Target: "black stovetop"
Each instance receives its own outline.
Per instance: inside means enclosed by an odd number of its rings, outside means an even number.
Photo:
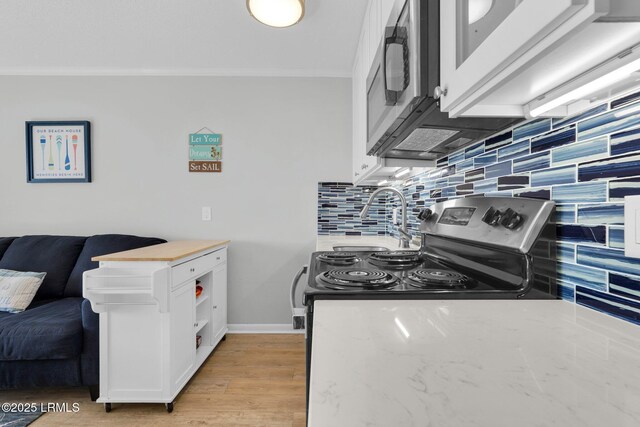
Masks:
[[[386,253],[374,252],[354,252],[347,254],[336,252],[315,252],[311,256],[308,282],[304,294],[304,302],[307,306],[317,299],[513,299],[525,297],[530,298],[554,298],[556,297],[535,290],[525,279],[519,282],[506,282],[470,269],[455,267],[447,261],[419,251],[402,251],[403,257],[393,265],[387,265]],[[335,257],[345,257],[335,261]]]

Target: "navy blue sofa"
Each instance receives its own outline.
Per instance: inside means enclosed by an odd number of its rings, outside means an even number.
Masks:
[[[46,276],[31,305],[23,312],[15,314],[0,311],[0,389],[71,386],[88,386],[93,400],[97,397],[99,378],[99,338],[98,315],[92,311],[89,301],[82,298],[82,272],[99,266],[90,259],[95,256],[163,243],[163,239],[112,234],[87,237],[61,236],[32,236],[0,238],[0,269],[23,271],[46,272]]]

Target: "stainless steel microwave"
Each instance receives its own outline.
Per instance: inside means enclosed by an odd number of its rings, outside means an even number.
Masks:
[[[440,25],[439,0],[396,0],[367,78],[367,154],[381,157],[432,160],[446,155],[450,152],[513,125],[523,119],[505,118],[449,118],[448,114],[441,112],[439,104],[440,58]]]

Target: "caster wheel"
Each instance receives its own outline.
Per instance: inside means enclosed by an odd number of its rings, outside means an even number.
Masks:
[[[174,403],[172,402],[170,403],[165,404],[167,412],[169,413],[173,412],[174,407]]]
[[[111,403],[106,403],[104,404],[105,412],[107,413],[111,412],[112,408]]]

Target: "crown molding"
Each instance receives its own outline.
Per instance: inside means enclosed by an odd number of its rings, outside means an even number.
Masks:
[[[302,69],[254,69],[232,68],[227,69],[169,68],[165,69],[143,68],[92,68],[70,67],[66,68],[54,67],[23,68],[15,67],[0,67],[0,76],[173,76],[196,77],[291,77],[324,78],[351,78],[351,72],[343,70],[319,69],[314,70]]]

